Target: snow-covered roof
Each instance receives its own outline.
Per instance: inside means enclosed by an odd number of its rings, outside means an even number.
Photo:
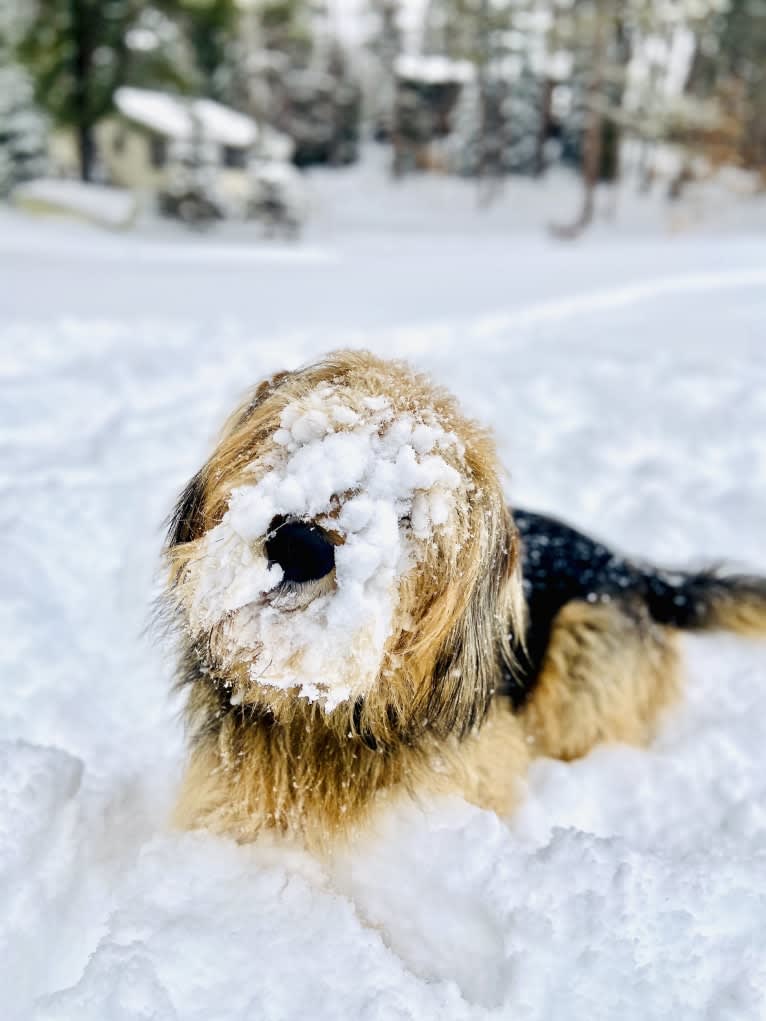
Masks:
[[[403,55],[396,60],[395,71],[398,76],[403,79],[431,84],[465,83],[473,80],[475,73],[473,65],[467,61],[456,61],[443,56]]]
[[[223,144],[241,147],[248,147],[255,142],[258,132],[257,124],[251,118],[212,100],[206,99],[201,99],[194,102],[195,113],[200,118],[205,134]]]
[[[165,93],[128,87],[119,87],[115,93],[114,102],[119,112],[129,119],[160,134],[179,139],[186,139],[191,134],[191,121],[187,106],[176,98]]]
[[[189,140],[194,137],[196,120],[204,136],[207,140],[234,147],[246,148],[254,144],[258,134],[258,127],[253,119],[210,99],[188,99],[162,92],[125,86],[118,89],[115,94],[115,105],[123,116],[159,134],[177,140]]]

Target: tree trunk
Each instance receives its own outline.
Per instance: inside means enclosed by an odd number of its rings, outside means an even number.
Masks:
[[[544,82],[539,125],[536,141],[534,167],[533,173],[536,178],[543,175],[546,169],[545,148],[551,128],[552,116],[552,101],[554,85],[553,80],[548,77]]]
[[[477,172],[478,182],[478,201],[480,206],[490,205],[494,191],[492,184],[487,182],[494,169],[491,165],[490,140],[490,124],[489,107],[490,101],[489,64],[491,56],[489,13],[489,0],[481,0],[479,9],[478,36],[479,59],[478,74],[478,84],[480,108],[480,121],[479,152]]]
[[[602,150],[603,118],[598,106],[592,103],[599,95],[600,75],[598,75],[591,94],[591,107],[588,114],[583,146],[583,204],[579,215],[573,223],[568,225],[552,225],[550,229],[555,236],[564,239],[573,239],[579,236],[592,221],[595,208],[595,190],[599,180]]]
[[[74,90],[73,101],[81,180],[88,182],[92,177],[95,152],[89,97],[89,82],[92,63],[92,50],[89,29],[89,16],[98,16],[97,12],[88,12],[85,0],[70,0],[72,25],[73,59],[72,67],[74,82]]]
[[[584,190],[581,211],[576,220],[570,225],[551,225],[550,230],[553,235],[562,239],[573,239],[579,236],[592,221],[595,208],[595,192],[600,176],[603,147],[603,116],[601,107],[606,55],[605,39],[607,35],[603,21],[609,16],[598,4],[593,52],[594,66],[589,92],[588,112],[583,142],[583,158],[582,169]]]
[[[78,150],[80,169],[80,177],[82,181],[88,182],[92,181],[95,158],[95,147],[94,143],[93,130],[90,124],[81,122],[77,127],[77,134]]]

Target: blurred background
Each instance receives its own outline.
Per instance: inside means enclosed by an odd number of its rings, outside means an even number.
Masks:
[[[485,210],[485,225],[503,208],[506,225],[538,226],[563,239],[576,237],[595,221],[650,217],[677,231],[759,195],[766,182],[766,0],[82,0],[0,0],[0,198],[37,214],[64,213],[119,228],[163,217],[196,227],[250,223],[252,237],[297,238],[322,216],[332,198],[310,186],[312,168],[323,167],[356,182],[355,194],[414,175],[451,182],[439,217],[459,216],[473,206]]]

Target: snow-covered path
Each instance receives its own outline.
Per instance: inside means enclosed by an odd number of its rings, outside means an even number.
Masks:
[[[393,809],[370,839],[326,868],[299,851],[168,832],[165,822],[183,749],[166,659],[142,630],[148,618],[163,519],[177,490],[199,462],[231,401],[260,375],[347,343],[410,358],[456,390],[472,413],[494,426],[510,476],[510,499],[558,513],[629,550],[671,564],[722,557],[766,570],[766,243],[746,239],[594,241],[572,248],[483,234],[390,236],[316,234],[303,248],[252,247],[215,239],[118,240],[80,228],[28,224],[5,213],[0,224],[0,508],[5,551],[0,561],[4,694],[0,704],[0,997],[6,1018],[91,1021],[387,1018],[628,1019],[760,1019],[766,1015],[766,777],[763,752],[766,705],[766,647],[722,637],[688,640],[689,696],[651,749],[604,748],[575,765],[540,761],[531,772],[527,800],[509,825],[457,801]]]

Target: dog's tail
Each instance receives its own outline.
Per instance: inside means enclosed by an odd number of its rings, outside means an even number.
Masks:
[[[653,619],[661,624],[683,630],[728,630],[748,637],[766,637],[766,576],[729,574],[713,569],[696,573],[647,572],[645,576],[648,608]]]

